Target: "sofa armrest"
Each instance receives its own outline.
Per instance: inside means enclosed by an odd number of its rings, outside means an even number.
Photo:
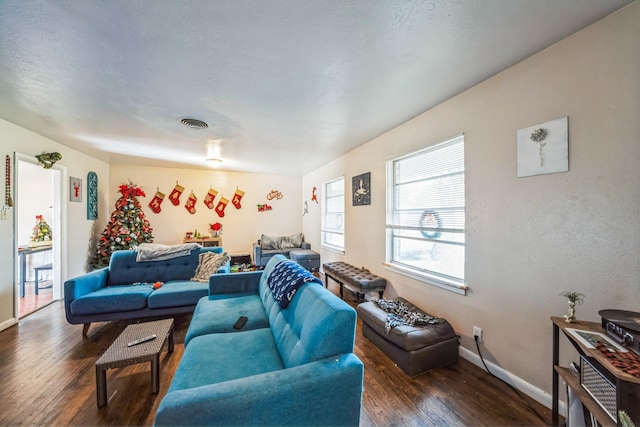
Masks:
[[[87,273],[65,281],[64,286],[64,296],[65,300],[71,301],[89,293],[93,292],[99,289],[106,287],[109,267],[104,267],[104,268],[92,271]]]
[[[258,265],[260,260],[262,256],[262,250],[259,242],[257,243],[253,243],[253,259],[255,264]]]
[[[363,364],[352,352],[287,369],[189,389],[171,391],[165,395],[157,411],[155,421],[155,426],[196,425],[277,425],[281,426],[322,425],[332,426],[343,425],[359,426],[363,383]]]
[[[209,279],[209,295],[231,294],[242,293],[257,293],[262,272],[263,271],[253,271],[249,272],[243,272],[224,274],[218,274],[212,275]]]
[[[301,249],[305,249],[310,250],[311,248],[311,247],[310,243],[306,242],[302,242],[301,245]]]
[[[82,296],[106,287],[109,267],[106,267],[87,273],[65,281],[63,286],[65,314],[67,321],[72,324],[83,323],[83,322],[76,321],[71,311],[71,303],[76,299]]]
[[[230,260],[228,261],[217,269],[216,274],[226,274],[230,273]]]

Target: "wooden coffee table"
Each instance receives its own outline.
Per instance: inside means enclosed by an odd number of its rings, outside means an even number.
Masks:
[[[107,394],[106,371],[111,368],[122,367],[145,362],[151,362],[151,393],[159,393],[160,367],[159,356],[164,343],[168,340],[168,353],[173,352],[174,348],[173,329],[174,319],[161,320],[128,325],[125,329],[98,360],[96,366],[97,406],[102,407],[107,406]],[[153,334],[157,335],[155,339],[129,347],[128,343]]]

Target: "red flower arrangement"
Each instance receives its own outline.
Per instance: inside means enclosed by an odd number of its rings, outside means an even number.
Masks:
[[[216,222],[212,224],[210,224],[210,228],[213,232],[214,236],[217,237],[221,232],[222,228],[222,224],[220,222]]]

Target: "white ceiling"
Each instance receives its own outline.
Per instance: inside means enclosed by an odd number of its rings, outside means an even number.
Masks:
[[[205,168],[206,144],[214,141],[222,148],[222,170],[299,175],[322,165],[626,5],[628,0],[145,0],[0,0],[0,117],[73,148],[112,163],[174,167]],[[192,129],[179,124],[186,117],[207,121],[208,129]]]

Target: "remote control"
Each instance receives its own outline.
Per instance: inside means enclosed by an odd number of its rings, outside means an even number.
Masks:
[[[241,316],[234,325],[233,328],[236,329],[240,329],[244,326],[248,319],[247,317],[243,316]]]
[[[128,343],[127,345],[130,347],[135,345],[140,344],[145,342],[150,341],[156,338],[156,335],[154,334],[152,335],[138,339]]]

